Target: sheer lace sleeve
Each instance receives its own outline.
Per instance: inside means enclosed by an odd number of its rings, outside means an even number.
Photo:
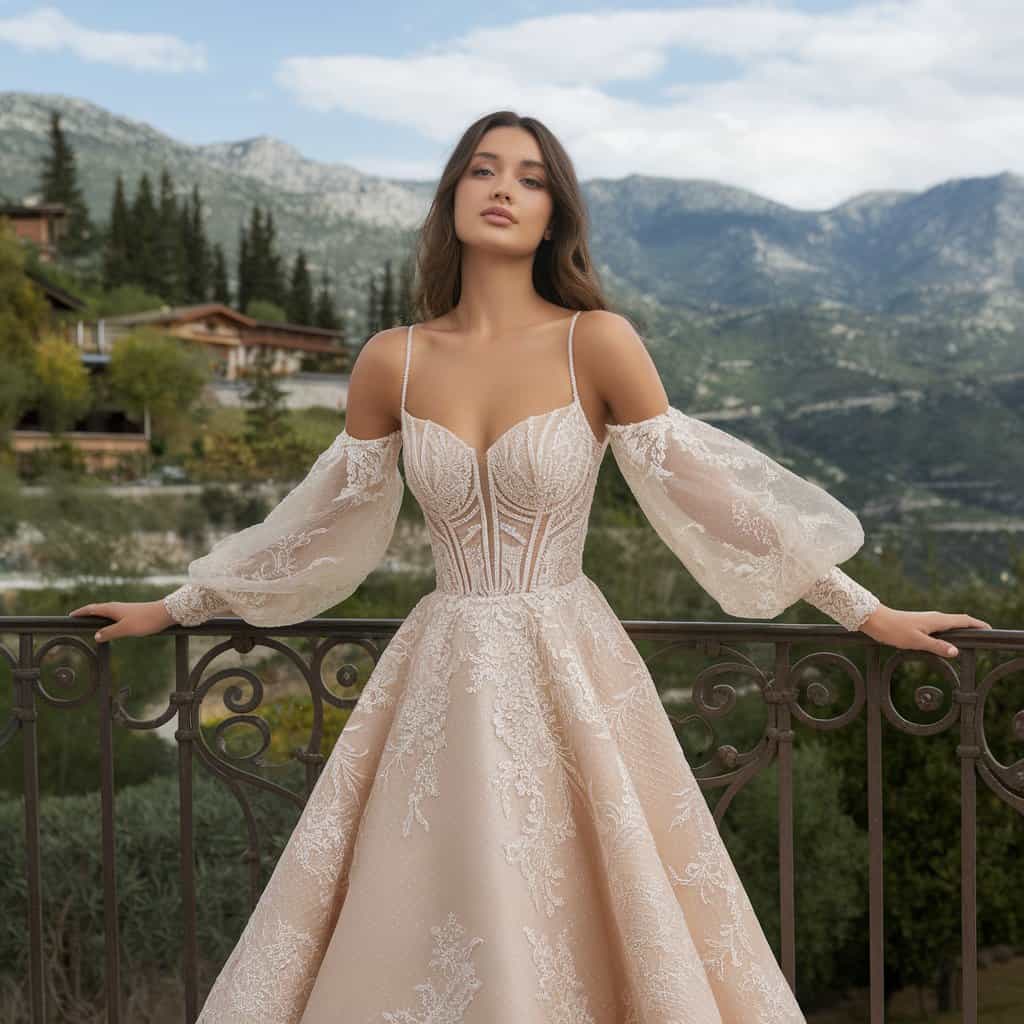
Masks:
[[[397,466],[402,434],[398,430],[379,438],[359,439],[343,430],[317,459],[305,477],[270,512],[263,521],[219,540],[208,553],[188,564],[189,582],[162,599],[172,619],[183,625],[196,625],[217,614],[234,614],[257,626],[278,626],[304,621],[350,595],[380,561],[392,537],[405,487]]]
[[[665,412],[634,423],[608,425],[612,452],[625,480],[654,529],[696,579],[727,613],[740,617],[773,618],[802,597],[850,629],[856,629],[879,602],[876,598],[836,567],[863,546],[863,529],[855,514],[824,489],[800,477],[743,440],[670,406]]]

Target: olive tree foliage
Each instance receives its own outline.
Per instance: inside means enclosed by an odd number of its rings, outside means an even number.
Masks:
[[[38,382],[37,406],[43,428],[55,433],[60,433],[72,428],[78,419],[89,409],[91,402],[89,372],[82,363],[81,356],[75,345],[58,335],[48,335],[38,342],[35,349],[35,371]]]
[[[22,414],[35,403],[39,384],[35,371],[35,346],[49,328],[50,309],[43,293],[25,273],[25,253],[6,217],[0,217],[0,356],[5,370],[0,376],[0,430],[5,434],[12,429]]]
[[[141,328],[129,334],[118,338],[113,345],[108,371],[108,384],[112,399],[141,420],[148,408],[153,438],[163,439],[178,432],[188,421],[189,411],[196,403],[211,375],[207,359],[195,348],[150,328]]]

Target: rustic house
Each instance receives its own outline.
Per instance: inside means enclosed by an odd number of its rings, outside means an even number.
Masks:
[[[285,377],[303,370],[303,357],[319,357],[327,370],[338,373],[348,370],[348,354],[339,331],[301,325],[258,320],[220,303],[212,303],[162,308],[145,312],[105,318],[94,324],[69,324],[69,336],[84,350],[107,352],[116,338],[144,326],[151,326],[168,335],[201,345],[214,356],[214,372],[224,380],[232,381],[244,375],[260,349],[270,350],[272,371]]]
[[[40,203],[31,204],[8,204],[0,205],[0,216],[5,216],[10,222],[16,236],[26,241],[34,243],[39,249],[39,258],[41,262],[50,262],[56,257],[56,245],[66,229],[67,219],[67,209],[63,203]]]

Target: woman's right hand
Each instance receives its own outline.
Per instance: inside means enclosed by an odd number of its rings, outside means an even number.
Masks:
[[[111,624],[103,627],[93,635],[96,641],[103,642],[126,636],[145,636],[159,632],[175,623],[161,600],[145,602],[107,602],[86,604],[69,612],[70,616],[96,615],[116,620]]]

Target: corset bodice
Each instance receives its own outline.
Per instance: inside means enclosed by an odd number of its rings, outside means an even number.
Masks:
[[[428,527],[439,591],[457,594],[499,595],[540,589],[570,582],[582,573],[582,554],[596,481],[608,439],[598,442],[579,401],[572,362],[572,331],[578,312],[570,322],[568,354],[573,397],[568,404],[522,419],[504,432],[482,454],[442,424],[410,414],[404,405],[413,327],[409,327],[402,398],[402,451],[406,482],[422,509]]]

